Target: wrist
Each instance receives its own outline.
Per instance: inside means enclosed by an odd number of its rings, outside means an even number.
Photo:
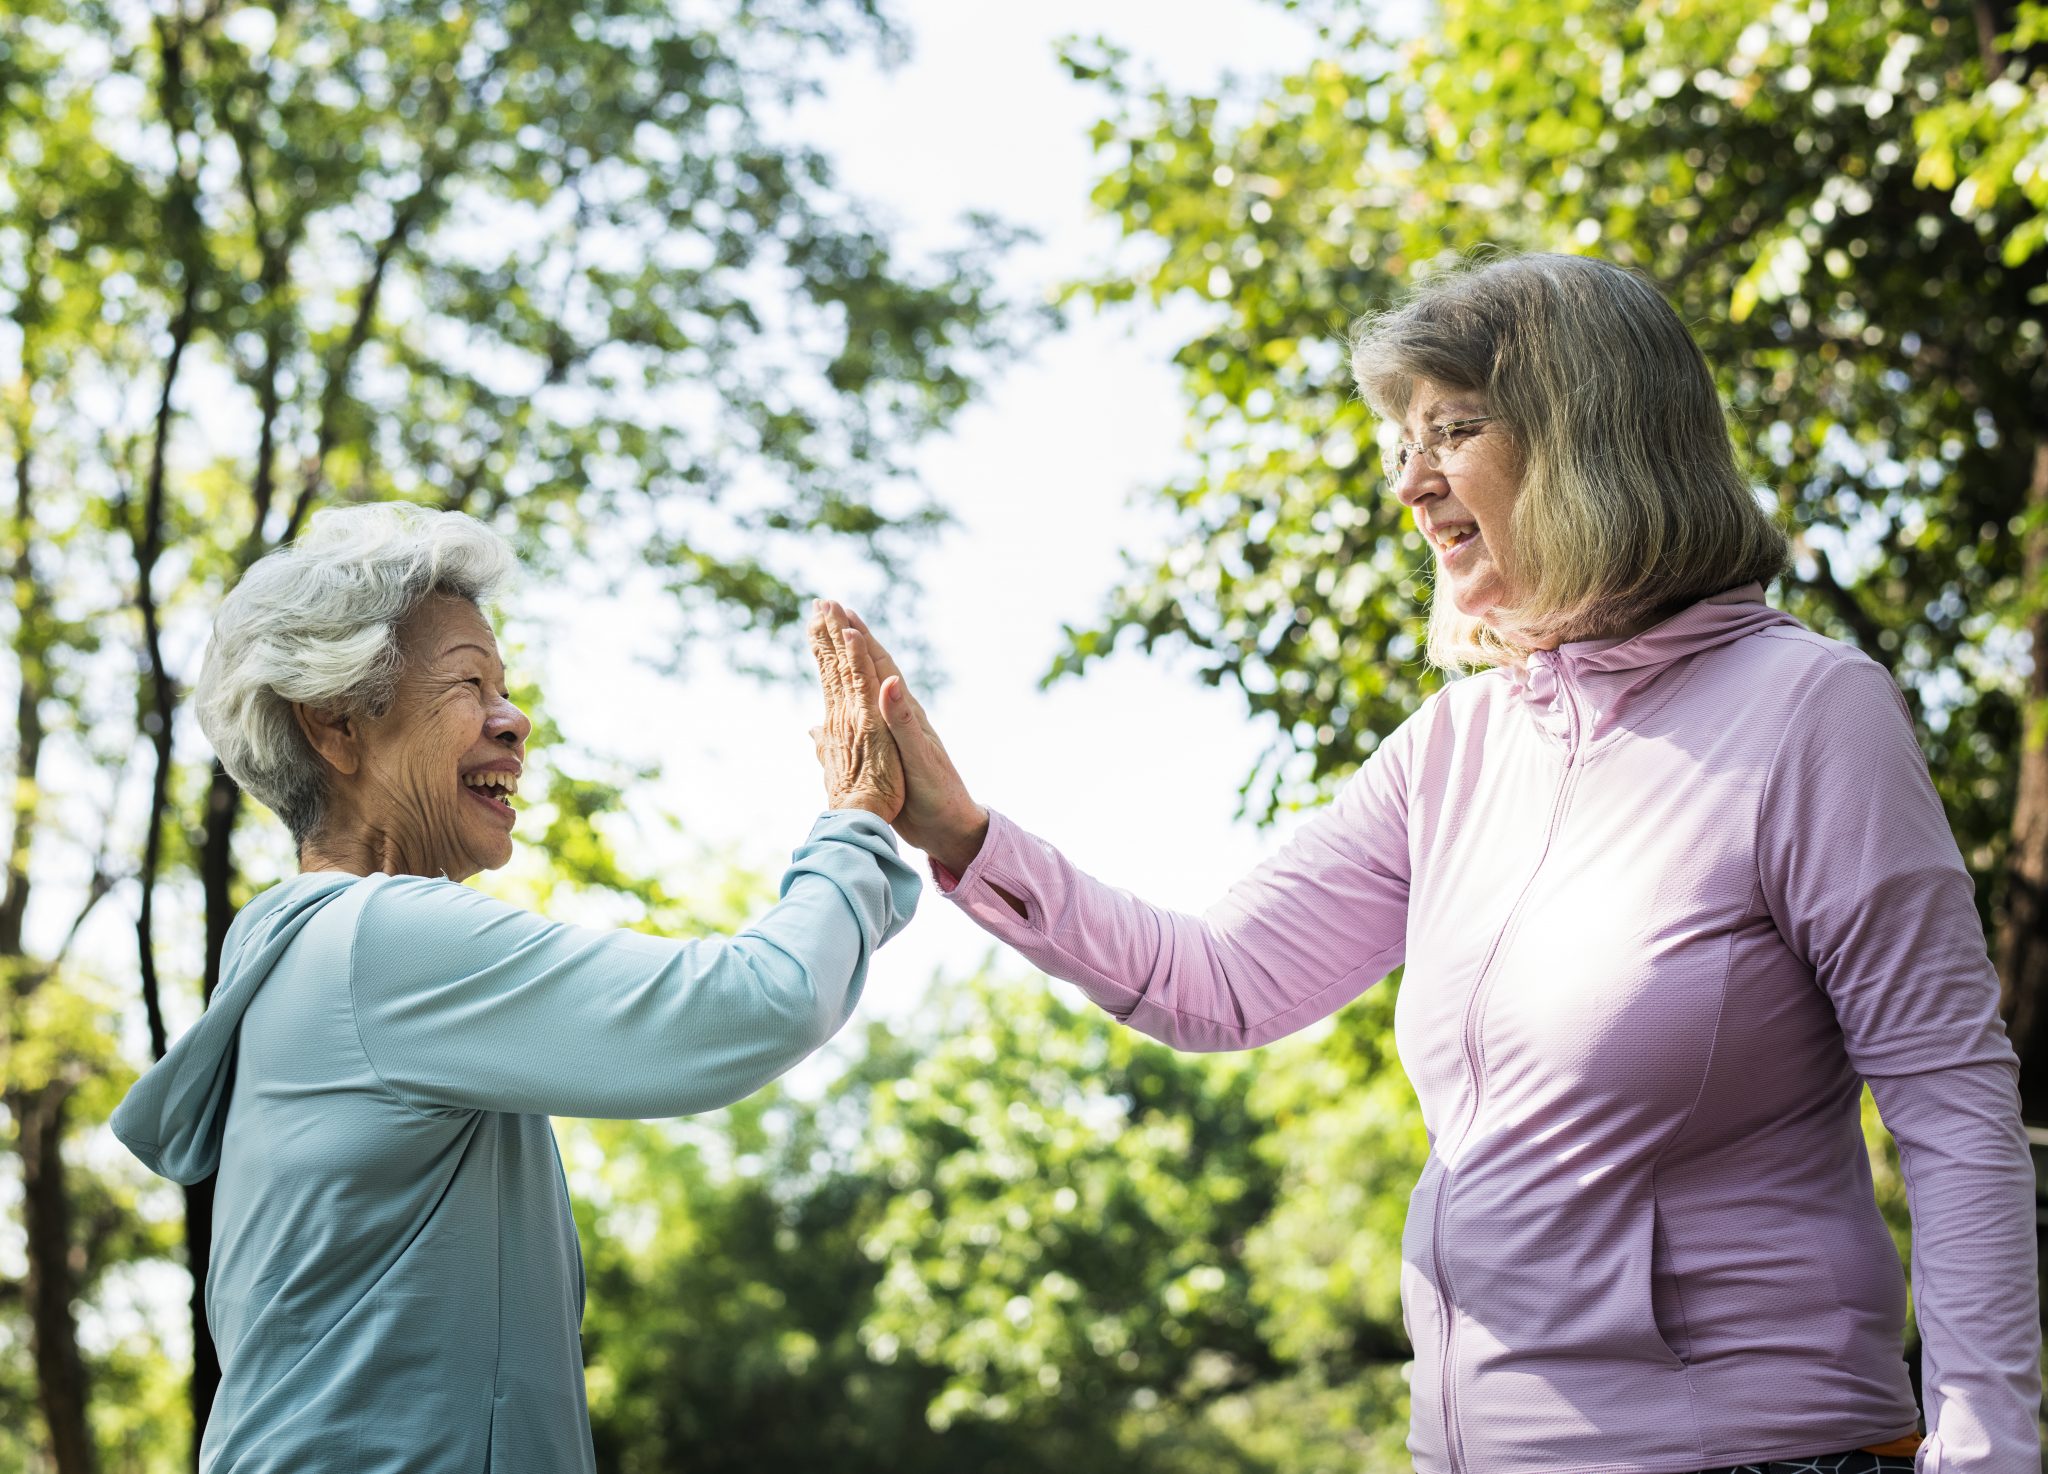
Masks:
[[[850,794],[837,796],[830,801],[828,808],[837,811],[857,811],[869,813],[885,822],[894,825],[897,812],[888,806],[881,799],[871,795],[856,795]]]
[[[925,835],[912,839],[913,844],[921,839],[929,842],[919,844],[933,860],[954,876],[963,875],[978,856],[986,840],[990,823],[988,811],[977,805],[972,805],[955,819]]]

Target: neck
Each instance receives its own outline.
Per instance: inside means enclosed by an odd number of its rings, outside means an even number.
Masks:
[[[1649,629],[1669,616],[1670,611],[1653,611],[1643,616],[1623,623],[1601,624],[1589,628],[1532,642],[1526,647],[1532,650],[1553,650],[1564,644],[1598,640],[1630,638]]]
[[[333,823],[308,836],[300,848],[299,860],[301,872],[333,871],[362,876],[371,874],[441,876],[458,881],[467,877],[449,874],[442,866],[429,866],[412,858],[397,837],[368,824]]]

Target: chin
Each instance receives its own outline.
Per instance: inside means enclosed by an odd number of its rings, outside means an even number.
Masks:
[[[1461,615],[1484,622],[1491,623],[1501,610],[1504,600],[1499,590],[1491,587],[1464,589],[1454,587],[1449,590],[1453,604]]]
[[[444,867],[441,873],[447,878],[458,883],[467,881],[480,874],[502,868],[510,862],[511,854],[509,845],[504,852],[485,856],[467,856],[460,865]]]

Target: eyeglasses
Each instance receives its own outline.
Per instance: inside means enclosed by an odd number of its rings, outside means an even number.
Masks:
[[[1430,428],[1422,440],[1397,442],[1383,453],[1382,462],[1389,487],[1400,482],[1413,458],[1420,453],[1432,470],[1441,470],[1446,457],[1480,432],[1479,428],[1494,421],[1494,416],[1476,416],[1447,421]]]

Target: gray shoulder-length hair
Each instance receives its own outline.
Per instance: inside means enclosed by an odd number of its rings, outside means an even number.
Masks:
[[[1737,468],[1725,412],[1703,355],[1674,310],[1644,278],[1611,262],[1583,256],[1526,254],[1465,268],[1428,281],[1393,310],[1361,320],[1352,333],[1352,366],[1361,392],[1374,412],[1399,424],[1420,380],[1483,395],[1522,463],[1506,565],[1520,596],[1486,623],[1461,613],[1449,597],[1432,598],[1427,656],[1448,670],[1525,660],[1530,650],[1659,617],[1704,597],[1751,582],[1770,583],[1787,567],[1789,544]]]
[[[517,565],[506,540],[470,516],[397,502],[328,509],[314,515],[302,537],[257,561],[223,602],[212,629],[194,696],[200,725],[226,770],[247,792],[278,814],[300,845],[318,828],[325,801],[324,769],[294,718],[293,703],[375,717],[389,711],[400,671],[399,625],[422,600],[433,594],[455,595],[482,604],[504,589]]]

